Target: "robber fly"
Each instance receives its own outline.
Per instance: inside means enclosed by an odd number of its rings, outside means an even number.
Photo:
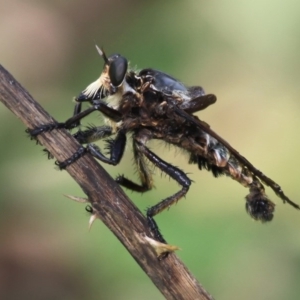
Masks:
[[[284,194],[279,185],[253,166],[246,158],[241,155],[227,142],[213,131],[208,124],[198,118],[194,113],[202,110],[216,102],[216,96],[211,94],[205,94],[203,88],[198,86],[187,87],[169,75],[154,69],[144,69],[138,72],[129,69],[127,59],[117,54],[107,57],[103,50],[96,47],[104,62],[104,66],[100,77],[81,92],[77,98],[73,116],[63,123],[46,124],[37,128],[28,130],[29,134],[34,137],[43,132],[61,128],[71,129],[79,126],[82,119],[94,111],[99,111],[109,120],[109,125],[101,126],[91,126],[84,130],[79,130],[73,135],[80,144],[86,144],[86,147],[81,146],[75,154],[67,160],[58,164],[62,170],[88,152],[96,158],[105,163],[116,165],[121,161],[126,144],[127,136],[131,134],[134,159],[141,183],[136,183],[122,175],[116,177],[116,182],[128,189],[141,193],[151,190],[153,183],[152,175],[149,169],[149,162],[176,181],[182,188],[178,191],[147,210],[146,214],[149,226],[157,240],[165,242],[153,217],[185,196],[192,182],[182,170],[163,160],[147,147],[147,143],[152,139],[162,140],[185,150],[189,153],[189,163],[198,165],[200,170],[205,169],[212,172],[215,177],[225,175],[230,177],[249,189],[249,193],[246,197],[246,210],[253,219],[265,222],[272,221],[275,205],[266,195],[264,185],[269,186],[277,196],[299,210],[300,206],[293,202]],[[93,142],[100,139],[106,139],[106,147],[109,155],[104,155],[99,148]],[[88,102],[90,107],[82,111],[82,102]]]

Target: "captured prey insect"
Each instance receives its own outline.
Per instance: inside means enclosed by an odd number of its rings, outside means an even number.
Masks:
[[[129,69],[127,59],[117,54],[107,57],[103,50],[96,48],[104,61],[103,70],[99,78],[80,93],[77,98],[73,116],[63,123],[46,124],[40,127],[28,130],[29,134],[33,137],[50,130],[62,128],[71,129],[79,126],[82,119],[94,111],[99,111],[110,121],[110,125],[100,126],[91,126],[84,130],[79,130],[73,135],[80,144],[87,144],[86,148],[81,146],[75,154],[67,160],[58,164],[62,170],[88,152],[101,161],[115,166],[121,161],[126,144],[127,135],[131,133],[134,160],[139,175],[140,183],[136,183],[122,175],[116,177],[116,182],[128,189],[142,193],[150,190],[153,186],[152,174],[149,169],[149,162],[168,175],[181,186],[180,190],[147,210],[146,214],[149,226],[156,239],[161,242],[165,241],[155,221],[154,216],[178,201],[188,193],[191,182],[187,175],[180,169],[161,159],[147,147],[147,143],[153,139],[162,140],[185,150],[189,153],[189,163],[198,165],[200,170],[205,169],[212,172],[215,177],[225,175],[230,177],[249,189],[250,193],[246,197],[246,210],[253,219],[265,222],[272,220],[275,206],[266,195],[264,185],[269,186],[277,196],[299,210],[300,206],[293,202],[285,195],[280,186],[253,166],[246,158],[241,155],[227,142],[213,131],[208,124],[199,119],[194,113],[202,110],[216,102],[216,97],[211,94],[206,94],[201,86],[188,87],[172,77],[160,71],[148,68],[138,72]],[[105,156],[93,141],[106,138],[108,156]],[[87,102],[92,106],[82,111],[82,102]]]

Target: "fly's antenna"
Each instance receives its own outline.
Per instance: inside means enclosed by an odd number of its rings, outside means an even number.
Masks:
[[[109,61],[103,49],[99,48],[96,44],[95,46],[100,56],[102,56],[104,60],[106,65],[109,65]]]

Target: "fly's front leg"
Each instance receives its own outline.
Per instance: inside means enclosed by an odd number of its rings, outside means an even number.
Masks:
[[[116,122],[121,121],[122,114],[118,111],[114,109],[107,106],[107,104],[99,100],[93,100],[93,106],[81,112],[81,103],[75,106],[74,115],[65,122],[59,123],[54,123],[46,124],[36,128],[32,129],[27,129],[26,132],[34,139],[38,135],[44,132],[51,131],[54,129],[72,129],[80,124],[80,120],[87,116],[91,113],[95,111],[99,111],[112,120]],[[86,131],[80,131],[73,136],[82,144],[90,141],[88,139],[98,139],[106,136],[111,134],[111,130],[105,131],[97,130],[93,130],[97,127],[95,127]],[[62,169],[66,167],[77,160],[90,150],[96,152],[92,149],[88,149],[81,146],[70,158],[65,161],[61,163],[55,163]],[[52,157],[51,156],[48,152],[48,157]]]
[[[107,104],[98,100],[93,102],[93,106],[81,112],[79,112],[81,109],[81,103],[75,106],[74,113],[78,113],[69,118],[66,122],[61,122],[46,124],[33,129],[27,129],[26,132],[33,138],[40,134],[44,132],[51,131],[55,129],[62,129],[60,128],[68,129],[72,129],[80,124],[80,120],[87,116],[95,111],[99,111],[112,120],[116,122],[120,121],[122,116],[120,112],[114,109],[107,106]]]
[[[65,122],[61,122],[45,124],[33,129],[27,129],[26,132],[33,138],[34,138],[41,133],[51,131],[55,129],[71,129],[75,127],[81,119],[85,117],[96,110],[94,107],[91,107],[70,118],[66,121]]]
[[[82,102],[77,102],[75,105],[73,115],[73,117],[77,115],[81,112],[82,108]],[[77,120],[79,121],[73,123],[70,129],[76,128],[76,127],[80,126],[80,120]]]

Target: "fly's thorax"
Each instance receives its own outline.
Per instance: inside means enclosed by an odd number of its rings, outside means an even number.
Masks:
[[[115,93],[112,93],[107,96],[106,101],[109,107],[111,107],[117,110],[119,110],[120,106],[122,102],[126,101],[126,99],[134,99],[137,97],[132,97],[133,96],[137,96],[139,99],[140,97],[136,91],[125,81],[116,89]],[[136,105],[136,103],[127,103],[130,105]],[[126,97],[126,95],[129,96],[131,97],[127,97]]]
[[[118,133],[117,132],[119,129],[120,128],[122,127],[123,121],[118,122],[114,122],[114,121],[108,118],[104,118],[104,123],[112,128],[112,134]]]

